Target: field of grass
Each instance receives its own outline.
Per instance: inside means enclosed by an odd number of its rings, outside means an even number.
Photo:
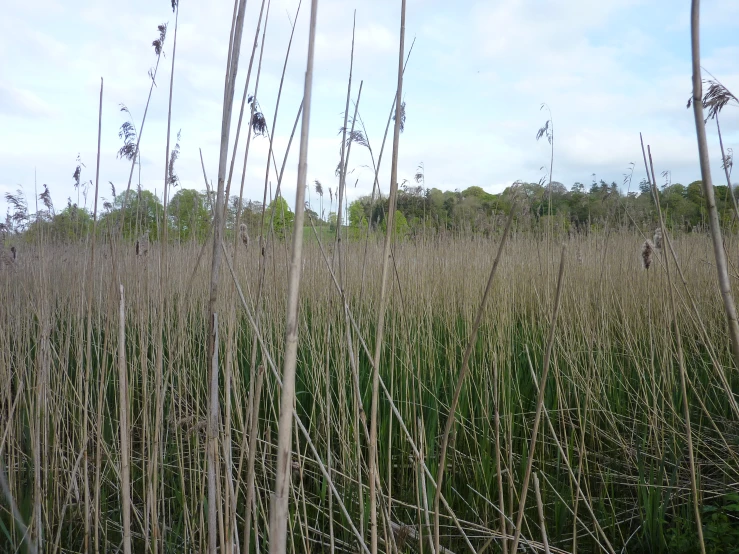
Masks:
[[[648,271],[641,266],[642,235],[626,231],[567,237],[561,298],[542,405],[536,401],[554,309],[560,258],[559,243],[514,231],[504,249],[474,344],[449,443],[440,512],[441,546],[448,552],[510,552],[530,450],[534,467],[522,520],[520,549],[530,552],[698,552],[676,334],[680,335],[704,538],[707,552],[739,552],[739,377],[732,360],[709,237],[698,233],[672,237],[680,273],[668,253],[658,251]],[[218,306],[218,426],[209,427],[208,290],[211,249],[195,243],[169,246],[161,260],[158,243],[144,256],[136,256],[131,245],[99,246],[94,271],[87,271],[86,244],[21,251],[15,266],[0,273],[0,459],[18,512],[14,518],[8,503],[0,503],[0,552],[24,552],[23,524],[46,552],[118,552],[123,539],[121,473],[130,466],[131,538],[134,552],[207,552],[207,449],[217,454],[218,551],[242,552],[248,525],[250,552],[267,551],[270,496],[274,485],[281,370],[284,349],[289,243],[275,242],[263,258],[256,245],[227,251]],[[301,290],[288,549],[294,552],[360,552],[369,541],[368,425],[372,392],[372,364],[382,268],[382,242],[345,242],[340,256],[307,231]],[[396,243],[391,262],[391,287],[379,373],[382,379],[378,418],[379,544],[380,552],[433,552],[434,495],[441,441],[464,352],[501,238],[430,238]],[[669,256],[678,318],[673,326],[664,260]],[[530,439],[538,406],[542,416],[535,442]],[[249,483],[254,480],[254,495],[247,515]],[[735,237],[727,237],[727,251],[736,252]],[[127,408],[127,422],[121,422],[121,397]],[[124,293],[123,304],[114,274],[117,270]]]

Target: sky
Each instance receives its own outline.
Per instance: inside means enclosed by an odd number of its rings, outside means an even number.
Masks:
[[[403,85],[407,119],[399,147],[399,181],[410,180],[423,163],[426,187],[454,190],[477,186],[496,194],[517,180],[536,182],[546,177],[551,153],[547,139],[536,140],[536,132],[551,116],[554,130],[553,179],[568,186],[602,179],[621,184],[634,161],[633,191],[644,176],[639,132],[651,146],[658,179],[687,184],[700,178],[693,113],[685,107],[691,92],[689,0],[480,0],[407,0],[406,54],[413,43]],[[94,186],[86,197],[72,185],[78,155],[83,163],[82,181],[95,180],[100,79],[104,79],[99,197],[111,199],[111,181],[119,193],[126,187],[131,164],[115,156],[122,143],[117,131],[128,116],[119,109],[125,103],[139,128],[151,83],[148,73],[157,61],[151,43],[161,22],[170,24],[141,141],[141,185],[161,196],[165,169],[168,103],[173,59],[171,144],[181,130],[181,155],[176,167],[183,188],[205,189],[199,149],[210,181],[217,177],[226,57],[233,6],[232,1],[181,2],[175,53],[173,49],[175,18],[168,0],[130,0],[124,3],[95,0],[9,0],[0,19],[0,215],[6,212],[5,193],[23,189],[33,209],[33,196],[47,183],[57,210],[70,201],[92,206]],[[339,186],[334,171],[338,163],[350,65],[353,16],[357,10],[350,114],[362,83],[359,111],[376,158],[379,152],[397,84],[400,0],[319,0],[308,162],[309,202],[317,212],[320,203],[313,182],[323,182],[325,213],[329,209],[328,189]],[[271,130],[292,23],[297,20],[274,131],[276,163],[281,166],[302,96],[307,54],[310,1],[286,0],[270,0],[257,98]],[[739,96],[739,4],[736,0],[702,1],[702,66]],[[245,131],[240,139],[232,191],[238,191],[244,173],[244,198],[262,200],[269,140],[254,136],[243,172]],[[249,0],[242,44],[230,148],[233,143],[261,2]],[[353,145],[347,191],[350,201],[371,191],[373,175],[369,150]],[[299,129],[286,162],[282,187],[285,198],[294,206]],[[726,107],[721,120],[725,146],[739,148],[739,107]],[[714,184],[725,183],[714,122],[708,126]],[[389,191],[392,128],[379,176],[383,192]],[[260,33],[248,95],[254,94],[262,37]],[[274,168],[267,179],[276,188]]]

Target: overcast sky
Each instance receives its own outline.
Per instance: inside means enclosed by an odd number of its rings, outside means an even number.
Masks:
[[[644,175],[638,132],[652,145],[657,174],[669,169],[673,182],[688,183],[700,177],[692,112],[685,107],[691,91],[689,0],[529,0],[485,1],[407,0],[406,51],[415,38],[402,92],[407,105],[406,129],[400,140],[399,179],[410,179],[423,161],[427,186],[450,190],[478,186],[494,194],[518,179],[537,182],[549,161],[549,145],[535,134],[550,116],[539,108],[545,101],[553,114],[555,139],[554,179],[570,187],[576,180],[589,185],[593,177],[621,183],[631,161],[637,163],[633,188]],[[129,164],[116,158],[119,126],[126,120],[118,105],[125,102],[139,127],[150,83],[147,73],[156,61],[152,45],[158,23],[169,22],[170,28],[142,139],[142,185],[161,195],[164,172],[168,92],[175,19],[168,0],[35,0],[8,0],[0,22],[0,212],[5,213],[4,193],[23,187],[32,203],[34,184],[49,184],[57,209],[77,197],[72,178],[78,153],[85,165],[82,180],[94,179],[100,77],[105,79],[100,195],[110,198],[110,181],[125,189]],[[397,71],[400,0],[320,0],[307,179],[335,188],[347,80],[354,8],[357,22],[352,100],[356,99],[360,81],[364,81],[359,109],[374,151],[378,153],[394,94]],[[183,187],[204,189],[198,149],[202,148],[208,178],[216,179],[225,65],[233,2],[229,0],[182,1],[174,76],[172,141],[181,128],[181,156],[177,166]],[[734,93],[739,95],[739,1],[703,0],[702,64]],[[299,0],[271,0],[258,100],[270,126],[291,25]],[[276,156],[280,164],[302,95],[310,1],[304,0],[288,65],[275,134]],[[268,141],[254,138],[245,180],[245,198],[262,199]],[[372,180],[368,150],[355,147],[350,161],[349,200],[370,192]],[[260,2],[248,0],[236,102],[241,100]],[[725,109],[722,122],[726,146],[739,147],[739,107]],[[294,204],[298,143],[296,137],[286,168],[283,190],[289,204]],[[708,125],[715,183],[724,182],[714,125]],[[386,155],[381,176],[382,190],[389,190],[389,159]],[[239,160],[234,188],[240,183],[241,164]],[[310,199],[317,210],[317,195],[312,189]]]

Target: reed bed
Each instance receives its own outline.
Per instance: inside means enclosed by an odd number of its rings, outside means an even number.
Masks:
[[[559,250],[533,235],[514,230],[504,250],[474,345],[448,446],[440,516],[440,542],[444,552],[509,552],[530,449],[537,486],[524,510],[520,549],[545,552],[692,552],[697,544],[683,406],[663,247],[653,249],[650,269],[643,269],[641,249],[646,237],[629,231],[570,236],[559,310],[536,444],[530,440],[555,295]],[[43,552],[117,552],[123,541],[121,429],[128,429],[131,537],[133,552],[206,552],[208,543],[207,463],[209,438],[209,259],[199,259],[201,244],[151,244],[147,255],[136,255],[132,246],[118,245],[116,257],[124,297],[125,381],[119,374],[121,295],[111,268],[111,250],[104,244],[92,270],[86,269],[84,244],[23,252],[9,270],[0,272],[0,383],[0,456],[19,515]],[[287,548],[294,552],[358,552],[370,541],[368,415],[372,398],[372,348],[381,293],[383,239],[370,238],[366,256],[364,243],[347,241],[335,262],[331,247],[306,240],[302,264],[295,412],[306,432],[294,431]],[[461,361],[501,236],[488,237],[428,237],[398,242],[393,249],[380,371],[382,386],[378,405],[377,438],[379,552],[432,552],[436,464]],[[275,477],[280,389],[273,367],[280,369],[284,350],[289,246],[279,240],[262,252],[242,244],[233,270],[246,305],[235,289],[227,263],[221,278],[228,286],[217,302],[220,410],[217,427],[218,545],[243,552],[249,459],[253,455],[255,494],[250,518],[250,552],[263,552],[268,542],[270,496]],[[682,277],[672,279],[685,363],[692,439],[707,552],[722,552],[736,522],[739,472],[739,378],[733,363],[708,235],[671,236]],[[8,504],[0,507],[0,552],[14,552],[28,546]],[[266,269],[258,325],[254,326],[261,269]],[[91,329],[87,329],[87,286],[91,286]],[[343,297],[336,285],[337,262],[342,264]],[[250,351],[256,336],[259,345],[254,368]],[[85,497],[93,503],[86,527]],[[157,352],[162,347],[161,375],[157,375]],[[259,414],[250,435],[250,413]],[[85,357],[87,336],[91,341],[91,357]]]

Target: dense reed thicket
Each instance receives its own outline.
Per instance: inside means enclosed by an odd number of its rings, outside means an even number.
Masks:
[[[535,448],[533,470],[541,494],[530,493],[523,520],[521,547],[531,552],[694,552],[697,548],[677,355],[664,264],[667,245],[653,251],[650,269],[642,269],[641,249],[645,236],[624,231],[568,237],[560,312],[555,332],[538,440],[530,442],[544,351],[551,323],[559,255],[542,240],[514,232],[505,248],[473,350],[448,449],[441,510],[441,546],[451,552],[507,552],[512,539],[529,449]],[[0,383],[0,456],[20,518],[48,552],[117,551],[122,541],[120,398],[127,401],[131,486],[131,534],[134,552],[205,552],[207,543],[208,340],[207,297],[209,257],[196,242],[167,248],[165,285],[160,287],[159,244],[152,244],[147,255],[136,256],[132,246],[117,246],[118,269],[125,294],[124,321],[126,389],[120,397],[119,341],[120,294],[112,274],[110,248],[105,244],[92,272],[85,271],[85,245],[27,250],[0,274]],[[382,267],[382,241],[368,242],[347,242],[341,256],[312,240],[304,249],[295,410],[305,432],[294,429],[288,550],[300,552],[357,552],[368,539],[368,418],[372,389],[372,349]],[[464,349],[501,236],[403,241],[394,246],[382,358],[378,432],[380,552],[432,552],[435,484],[440,443]],[[233,284],[228,247],[218,307],[219,392],[217,503],[219,544],[243,546],[250,457],[254,463],[250,551],[263,552],[268,541],[269,504],[275,470],[280,368],[284,349],[288,246],[277,241],[265,251],[241,244],[234,271],[245,305]],[[732,360],[708,236],[694,234],[672,237],[681,273],[671,268],[687,376],[688,403],[707,551],[734,553],[739,546],[739,411],[736,400],[739,382]],[[5,502],[0,509],[0,552],[24,551],[22,530]],[[92,285],[91,353],[86,357],[86,286]],[[253,433],[249,433],[253,397],[258,415]],[[261,268],[266,270],[261,302],[257,300]],[[727,237],[727,251],[736,251],[735,237]],[[164,326],[157,337],[157,320],[163,310]],[[252,343],[259,344],[252,366]]]

